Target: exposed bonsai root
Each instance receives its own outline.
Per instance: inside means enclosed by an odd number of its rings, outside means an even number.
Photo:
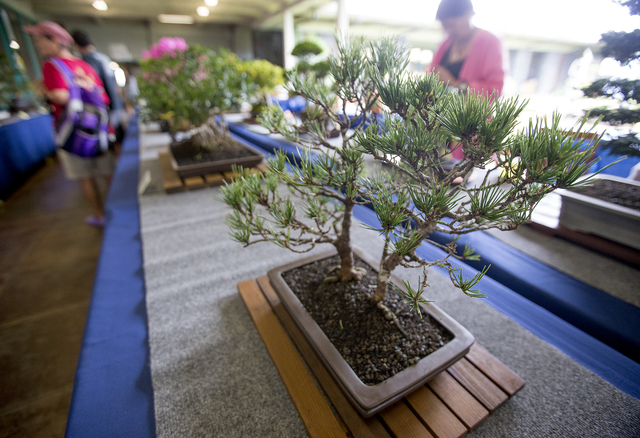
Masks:
[[[324,281],[326,283],[335,283],[341,281],[354,281],[352,280],[360,281],[366,274],[366,269],[361,267],[355,267],[350,270],[350,275],[348,279],[340,278],[340,274],[336,275],[332,275],[325,278]],[[327,272],[331,273],[341,269],[340,265],[335,265]]]
[[[393,312],[380,301],[377,303],[377,307],[382,310],[385,318],[393,323],[402,334],[407,338],[409,338],[409,336],[402,327],[394,312]]]

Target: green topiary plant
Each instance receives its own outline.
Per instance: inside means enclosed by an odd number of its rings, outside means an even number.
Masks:
[[[268,104],[268,96],[273,92],[275,87],[284,83],[284,70],[280,67],[273,64],[265,60],[252,60],[241,62],[238,66],[238,70],[247,75],[248,83],[253,107],[251,112],[256,116],[261,113]]]
[[[559,127],[560,116],[532,121],[523,129],[516,131],[517,118],[526,105],[517,99],[502,99],[453,93],[434,75],[411,75],[407,70],[409,49],[394,38],[384,38],[368,43],[358,38],[338,41],[338,53],[328,59],[332,86],[316,81],[314,75],[291,75],[290,89],[313,103],[311,116],[302,123],[292,124],[276,106],[261,116],[261,123],[271,131],[299,144],[303,152],[300,162],[293,162],[280,153],[269,162],[270,172],[266,175],[246,175],[221,189],[224,202],[233,210],[228,217],[231,237],[246,246],[265,240],[303,254],[321,244],[334,245],[341,263],[326,281],[342,282],[359,281],[364,273],[355,267],[351,231],[355,206],[368,205],[374,209],[380,224],[372,228],[382,235],[385,242],[375,289],[370,297],[388,315],[384,302],[391,273],[398,266],[422,269],[422,274],[416,289],[407,284],[406,300],[418,309],[418,303],[425,302],[428,267],[437,266],[448,269],[452,284],[471,297],[484,297],[474,288],[487,269],[468,279],[448,259],[476,260],[479,256],[468,246],[459,252],[455,243],[458,236],[492,228],[511,231],[530,219],[532,211],[544,196],[556,189],[574,187],[588,167],[595,143],[582,152],[575,135],[568,134]],[[442,167],[445,152],[441,147],[448,138],[455,138],[464,152],[464,159],[448,170]],[[437,260],[423,260],[415,251],[424,241],[443,249],[445,255]],[[467,178],[474,169],[488,169],[487,176],[476,186],[455,185],[453,181],[460,177]],[[329,143],[327,126],[316,119],[321,115],[329,117],[342,135],[342,144]],[[388,171],[371,172],[365,165],[366,154],[387,165]],[[451,244],[443,245],[430,240],[429,236],[436,231],[452,236]],[[384,109],[382,122],[377,123],[371,109],[379,102]],[[347,113],[347,102],[355,109],[355,113]],[[288,187],[291,193],[279,190],[280,185]]]
[[[316,78],[324,78],[328,72],[328,65],[326,61],[318,61],[312,64],[311,59],[316,56],[322,54],[323,50],[321,46],[315,42],[309,40],[305,40],[297,44],[292,51],[291,54],[299,59],[296,69],[297,73],[307,74],[305,73],[313,72]]]

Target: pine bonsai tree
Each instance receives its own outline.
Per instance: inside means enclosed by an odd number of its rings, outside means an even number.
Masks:
[[[296,252],[306,252],[321,244],[334,245],[341,263],[326,281],[359,281],[364,273],[354,265],[351,229],[354,208],[359,205],[371,205],[381,225],[372,228],[383,236],[385,242],[375,291],[371,297],[386,314],[390,315],[384,304],[391,274],[397,266],[422,268],[417,290],[407,283],[406,300],[418,309],[426,287],[428,267],[435,266],[447,268],[453,284],[469,296],[484,297],[474,288],[487,269],[468,280],[448,259],[479,259],[470,247],[458,252],[455,241],[460,235],[492,228],[510,230],[529,220],[533,209],[546,194],[556,189],[576,186],[579,177],[588,169],[594,146],[582,152],[575,136],[565,133],[559,126],[560,116],[556,113],[550,122],[539,118],[515,133],[518,116],[525,105],[516,99],[494,99],[452,92],[434,75],[412,75],[407,72],[408,48],[393,38],[385,38],[368,43],[358,38],[338,40],[338,54],[329,58],[331,86],[315,80],[313,76],[292,75],[289,87],[312,103],[311,109],[317,116],[328,115],[342,135],[342,142],[338,147],[327,140],[332,133],[314,117],[294,125],[277,106],[262,114],[261,123],[271,131],[299,144],[302,156],[299,162],[289,161],[283,153],[269,161],[270,172],[265,175],[248,174],[221,189],[223,200],[232,210],[228,217],[231,237],[246,246],[266,240]],[[464,159],[448,170],[442,167],[445,151],[441,147],[449,137],[456,138],[464,151]],[[444,250],[445,256],[438,260],[423,260],[415,251],[424,240]],[[457,177],[465,178],[475,169],[490,169],[479,186],[468,187],[452,184]],[[387,165],[390,171],[369,172],[365,164],[365,153]],[[436,231],[452,235],[452,242],[444,246],[428,239]],[[371,110],[378,102],[385,110],[382,123],[376,123]],[[355,114],[347,114],[347,102],[356,108]],[[289,194],[278,188],[282,185],[290,188]]]
[[[591,97],[605,97],[617,100],[619,104],[617,108],[595,108],[590,111],[590,116],[602,117],[602,120],[613,125],[622,124],[634,124],[640,121],[640,80],[611,79],[601,79],[582,89],[585,95]],[[603,57],[612,57],[623,65],[627,65],[640,57],[640,28],[630,32],[609,32],[601,35],[602,46],[601,53]],[[623,155],[640,157],[640,141],[634,132],[612,140],[603,141],[599,147],[609,150],[612,155]],[[616,0],[621,4],[628,7],[631,15],[640,15],[640,0]]]
[[[315,42],[310,40],[306,40],[297,44],[290,54],[300,59],[296,68],[296,72],[301,73],[314,72],[317,78],[323,78],[327,75],[329,67],[327,61],[318,61],[312,64],[311,59],[316,56],[321,54],[323,50],[321,46]]]

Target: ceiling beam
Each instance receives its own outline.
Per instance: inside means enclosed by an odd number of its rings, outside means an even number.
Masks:
[[[301,14],[309,10],[318,8],[330,2],[332,0],[294,0],[293,2],[289,3],[282,2],[278,9],[253,21],[250,25],[255,28],[281,27],[282,23],[282,15],[285,11],[293,13],[295,15]]]

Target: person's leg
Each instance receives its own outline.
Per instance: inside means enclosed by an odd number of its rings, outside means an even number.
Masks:
[[[105,214],[101,196],[96,181],[92,178],[81,178],[80,182],[83,194],[88,201],[93,211],[95,217],[99,219],[104,218]]]

